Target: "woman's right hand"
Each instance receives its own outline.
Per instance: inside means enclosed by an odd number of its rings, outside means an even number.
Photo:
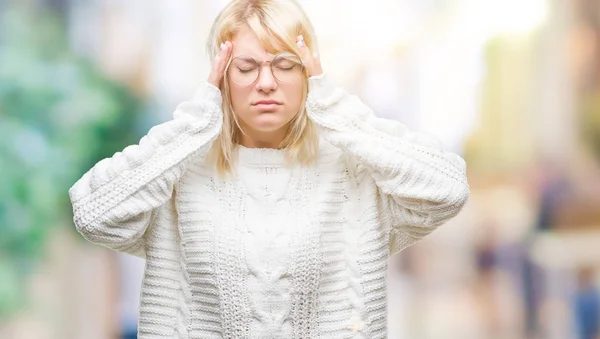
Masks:
[[[212,85],[218,88],[222,79],[233,48],[232,44],[229,40],[221,44],[219,52],[215,58],[212,63],[211,71],[209,75],[208,82]]]

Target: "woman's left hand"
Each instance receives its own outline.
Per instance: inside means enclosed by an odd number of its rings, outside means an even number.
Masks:
[[[310,76],[318,76],[323,74],[321,63],[317,53],[315,51],[314,55],[306,45],[305,45],[303,36],[299,35],[297,38],[297,44],[300,50],[300,57]]]

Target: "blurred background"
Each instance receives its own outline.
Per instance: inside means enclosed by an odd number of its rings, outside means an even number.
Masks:
[[[430,132],[466,159],[472,198],[458,217],[424,240],[392,259],[389,280],[390,338],[446,339],[599,338],[600,288],[600,0],[300,0],[317,30],[323,64],[331,78],[366,101],[380,116],[400,120],[414,130]],[[152,126],[170,119],[175,106],[192,95],[196,86],[208,77],[209,63],[203,47],[213,20],[227,0],[86,0],[0,0],[0,339],[135,338],[137,306],[144,261],[86,243],[75,231],[67,192],[71,185],[98,161],[138,141]]]

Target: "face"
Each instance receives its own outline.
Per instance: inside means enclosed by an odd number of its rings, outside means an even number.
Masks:
[[[282,140],[272,140],[276,139],[283,139],[287,125],[297,114],[301,106],[303,82],[303,76],[300,71],[300,75],[296,77],[289,77],[292,71],[294,75],[299,70],[290,68],[294,64],[284,58],[273,60],[275,55],[267,52],[263,47],[255,34],[249,28],[245,25],[232,40],[233,46],[232,57],[234,61],[229,65],[228,80],[232,105],[241,127],[249,137],[259,139],[263,143],[271,141],[275,143]],[[252,79],[257,75],[258,79],[254,82],[247,85],[232,81],[234,76]],[[247,59],[237,58],[243,56],[252,57]],[[258,65],[253,63],[252,59],[257,61]],[[279,81],[297,79],[292,81]],[[263,61],[268,62],[259,64]],[[256,75],[252,76],[253,71]]]

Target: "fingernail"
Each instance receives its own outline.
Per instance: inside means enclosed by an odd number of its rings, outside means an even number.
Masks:
[[[312,55],[316,58],[320,57],[319,56],[319,53],[317,52],[316,52]]]
[[[297,43],[299,47],[304,47],[304,41],[303,40],[299,40]]]
[[[220,48],[220,50],[224,50],[226,46],[224,43],[221,43]]]
[[[298,37],[298,41],[299,40],[303,41],[304,39],[303,35],[299,35]]]

